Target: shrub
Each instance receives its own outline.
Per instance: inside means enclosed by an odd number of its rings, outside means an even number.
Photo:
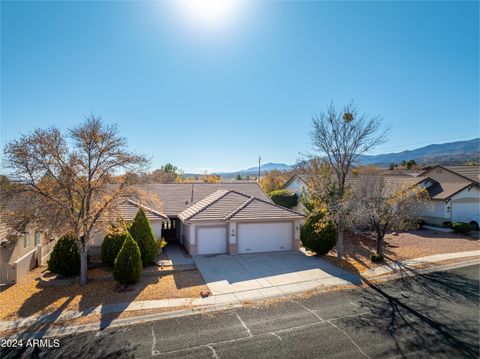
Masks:
[[[423,219],[418,219],[414,222],[416,226],[416,229],[422,229],[423,227],[426,223]]]
[[[139,281],[142,271],[142,266],[141,253],[138,244],[133,239],[131,235],[127,232],[125,235],[125,239],[121,249],[116,259],[115,260],[113,274],[115,279],[124,284],[133,284]]]
[[[336,227],[332,221],[325,220],[323,214],[316,214],[308,217],[301,229],[300,234],[300,238],[303,245],[306,249],[314,252],[318,255],[322,255],[327,253],[336,245]]]
[[[377,262],[381,262],[385,259],[384,258],[382,255],[378,254],[372,254],[371,257],[371,261],[377,263]]]
[[[101,248],[101,253],[102,261],[107,267],[113,268],[116,258],[122,247],[126,237],[126,233],[109,233],[104,239]]]
[[[157,245],[154,233],[143,209],[140,209],[137,213],[135,218],[129,230],[130,234],[137,243],[140,249],[143,266],[147,266],[152,263],[157,253]]]
[[[287,190],[276,190],[269,193],[269,196],[275,204],[291,209],[297,205],[299,200],[297,194]]]
[[[445,221],[442,223],[445,227],[450,228],[451,228],[452,224],[452,222],[450,221]]]
[[[48,261],[48,270],[53,273],[59,274],[65,276],[72,276],[77,275],[80,271],[80,256],[76,238],[72,235],[66,235],[61,237],[55,245]]]
[[[455,233],[465,234],[473,230],[474,229],[472,225],[468,223],[460,222],[455,222],[451,224],[451,227]]]
[[[157,246],[157,250],[161,253],[163,249],[167,244],[166,240],[163,238],[159,238],[156,242]]]

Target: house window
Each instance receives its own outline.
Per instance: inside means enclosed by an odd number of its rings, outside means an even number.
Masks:
[[[30,244],[30,239],[28,233],[25,233],[24,236],[24,248],[28,247]]]
[[[39,246],[40,244],[40,234],[39,232],[35,232],[35,246]]]

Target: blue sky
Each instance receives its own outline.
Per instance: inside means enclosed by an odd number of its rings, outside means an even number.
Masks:
[[[152,168],[170,161],[188,172],[234,170],[255,166],[259,154],[267,162],[292,163],[310,150],[309,134],[312,114],[325,109],[330,102],[341,105],[354,100],[363,112],[384,115],[386,124],[392,127],[388,142],[373,153],[395,152],[424,145],[479,137],[479,2],[319,2],[287,1],[240,2],[213,18],[188,6],[170,2],[1,2],[1,145],[36,127],[58,126],[64,129],[75,125],[91,113],[101,115],[106,122],[117,123],[132,149],[152,157]]]

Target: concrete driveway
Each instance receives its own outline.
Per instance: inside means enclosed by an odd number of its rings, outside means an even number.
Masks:
[[[310,257],[299,251],[287,251],[283,252],[276,252],[234,255],[195,256],[194,260],[213,295],[232,293],[240,299],[249,299],[253,297],[266,297],[309,290],[321,286],[326,286],[348,284],[360,284],[360,278],[317,257]]]

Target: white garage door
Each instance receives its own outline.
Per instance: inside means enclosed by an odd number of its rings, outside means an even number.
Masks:
[[[271,223],[248,223],[238,225],[238,252],[241,253],[265,252],[291,250],[293,233],[292,222],[273,222]]]
[[[226,227],[206,227],[202,228],[198,228],[197,235],[197,254],[213,254],[226,253],[227,249],[226,234]]]

